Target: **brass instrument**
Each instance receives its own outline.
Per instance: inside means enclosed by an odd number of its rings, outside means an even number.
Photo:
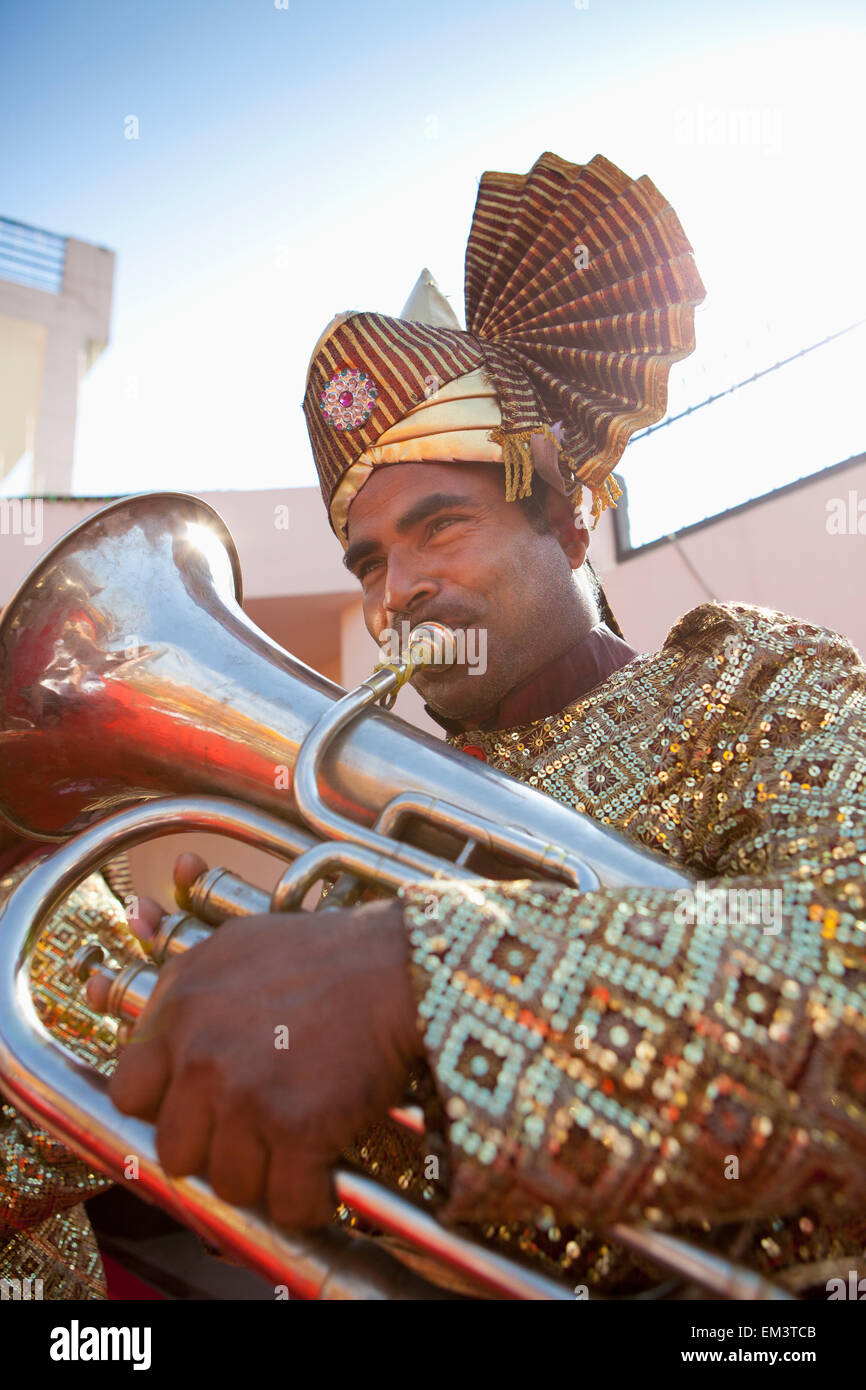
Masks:
[[[405,882],[431,878],[551,878],[586,892],[603,885],[685,886],[690,880],[663,860],[544,795],[431,738],[384,709],[418,663],[448,659],[450,632],[431,624],[413,634],[406,652],[348,694],[278,647],[243,613],[240,568],[232,539],[216,512],[194,496],[163,493],[118,500],[72,530],[43,557],[5,610],[0,627],[0,813],[11,831],[58,844],[13,890],[0,915],[0,1081],[9,1100],[94,1166],[122,1183],[128,1154],[140,1160],[136,1189],[244,1265],[302,1298],[395,1298],[443,1296],[380,1249],[334,1228],[311,1236],[278,1231],[258,1213],[228,1206],[201,1179],[171,1179],[159,1168],[151,1126],[118,1113],[107,1096],[106,1081],[54,1041],[38,1021],[27,990],[27,961],[50,916],[76,884],[114,855],[152,837],[193,830],[225,834],[271,853],[289,864],[271,895],[214,869],[193,888],[190,908],[163,921],[156,956],[163,959],[202,940],[207,923],[264,910],[295,910],[319,880],[337,880],[321,909],[352,901],[364,887],[392,893]],[[334,1176],[338,1198],[407,1246],[458,1271],[489,1297],[572,1299],[573,1289],[438,1225],[427,1213],[365,1176],[341,1167]],[[790,1297],[770,1281],[660,1231],[616,1225],[605,1234],[720,1296],[746,1299]],[[138,1017],[158,976],[154,966],[131,967],[112,979],[110,1010],[123,1019]],[[85,946],[74,963],[80,978],[107,967]],[[391,1114],[415,1129],[424,1124],[410,1107]]]

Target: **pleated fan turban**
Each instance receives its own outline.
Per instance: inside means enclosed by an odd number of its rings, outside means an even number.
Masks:
[[[353,498],[376,467],[404,462],[489,462],[503,465],[506,500],[529,496],[534,471],[579,509],[583,487],[590,489],[594,517],[620,494],[612,474],[633,431],[659,421],[666,411],[669,368],[694,350],[694,308],[706,295],[689,243],[673,209],[645,175],[634,181],[601,155],[580,166],[545,152],[526,176],[487,171],[481,178],[465,257],[466,331],[425,269],[400,317],[353,311],[338,315],[319,338],[309,366],[303,410],[330,523],[345,547],[347,516]]]

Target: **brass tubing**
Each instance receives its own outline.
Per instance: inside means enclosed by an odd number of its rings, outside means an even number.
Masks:
[[[547,844],[518,827],[497,825],[447,802],[420,792],[404,792],[394,798],[382,811],[375,827],[379,833],[396,839],[401,822],[410,814],[420,816],[468,840],[472,839],[490,851],[501,851],[521,861],[534,870],[560,880],[584,892],[600,888],[600,880],[589,864],[558,846]]]
[[[394,858],[347,842],[322,842],[293,863],[278,882],[271,900],[271,911],[282,912],[297,910],[310,886],[319,879],[337,870],[348,872],[367,881],[377,883],[395,892],[407,881],[405,867]],[[446,877],[468,879],[476,877],[466,870],[448,866]],[[426,876],[431,878],[443,876],[441,869]],[[440,866],[446,861],[439,861]]]
[[[271,911],[270,898],[265,891],[223,868],[215,867],[199,876],[182,897],[182,905],[203,922],[216,926],[228,918],[262,914]],[[305,853],[316,843],[310,838],[310,845],[298,850],[299,854]]]
[[[333,704],[319,720],[303,741],[295,763],[293,784],[296,808],[309,827],[324,840],[350,841],[368,850],[397,861],[407,869],[414,871],[415,880],[441,876],[444,861],[426,852],[394,841],[327,808],[319,793],[318,784],[322,760],[334,739],[364,710],[374,703],[398,683],[393,671],[385,670],[377,673],[355,690]]]

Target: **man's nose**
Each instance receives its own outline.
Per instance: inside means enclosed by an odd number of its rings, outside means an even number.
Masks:
[[[387,614],[392,619],[402,614],[410,615],[427,599],[436,594],[438,583],[421,566],[418,559],[409,548],[394,546],[388,553],[383,601]]]

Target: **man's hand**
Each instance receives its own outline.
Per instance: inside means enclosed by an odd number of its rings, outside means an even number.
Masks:
[[[236,1205],[264,1204],[274,1222],[289,1227],[317,1227],[328,1221],[336,1205],[329,1171],[349,1142],[404,1097],[409,1066],[422,1053],[408,971],[409,951],[399,904],[374,902],[355,909],[253,917],[223,924],[212,938],[162,967],[160,980],[110,1082],[110,1095],[120,1111],[156,1122],[159,1160],[171,1175],[203,1174],[222,1198]],[[144,901],[138,929],[144,937],[161,913],[158,905]],[[101,983],[94,979],[88,993],[96,1008]],[[175,876],[180,884],[184,876],[180,862]]]

